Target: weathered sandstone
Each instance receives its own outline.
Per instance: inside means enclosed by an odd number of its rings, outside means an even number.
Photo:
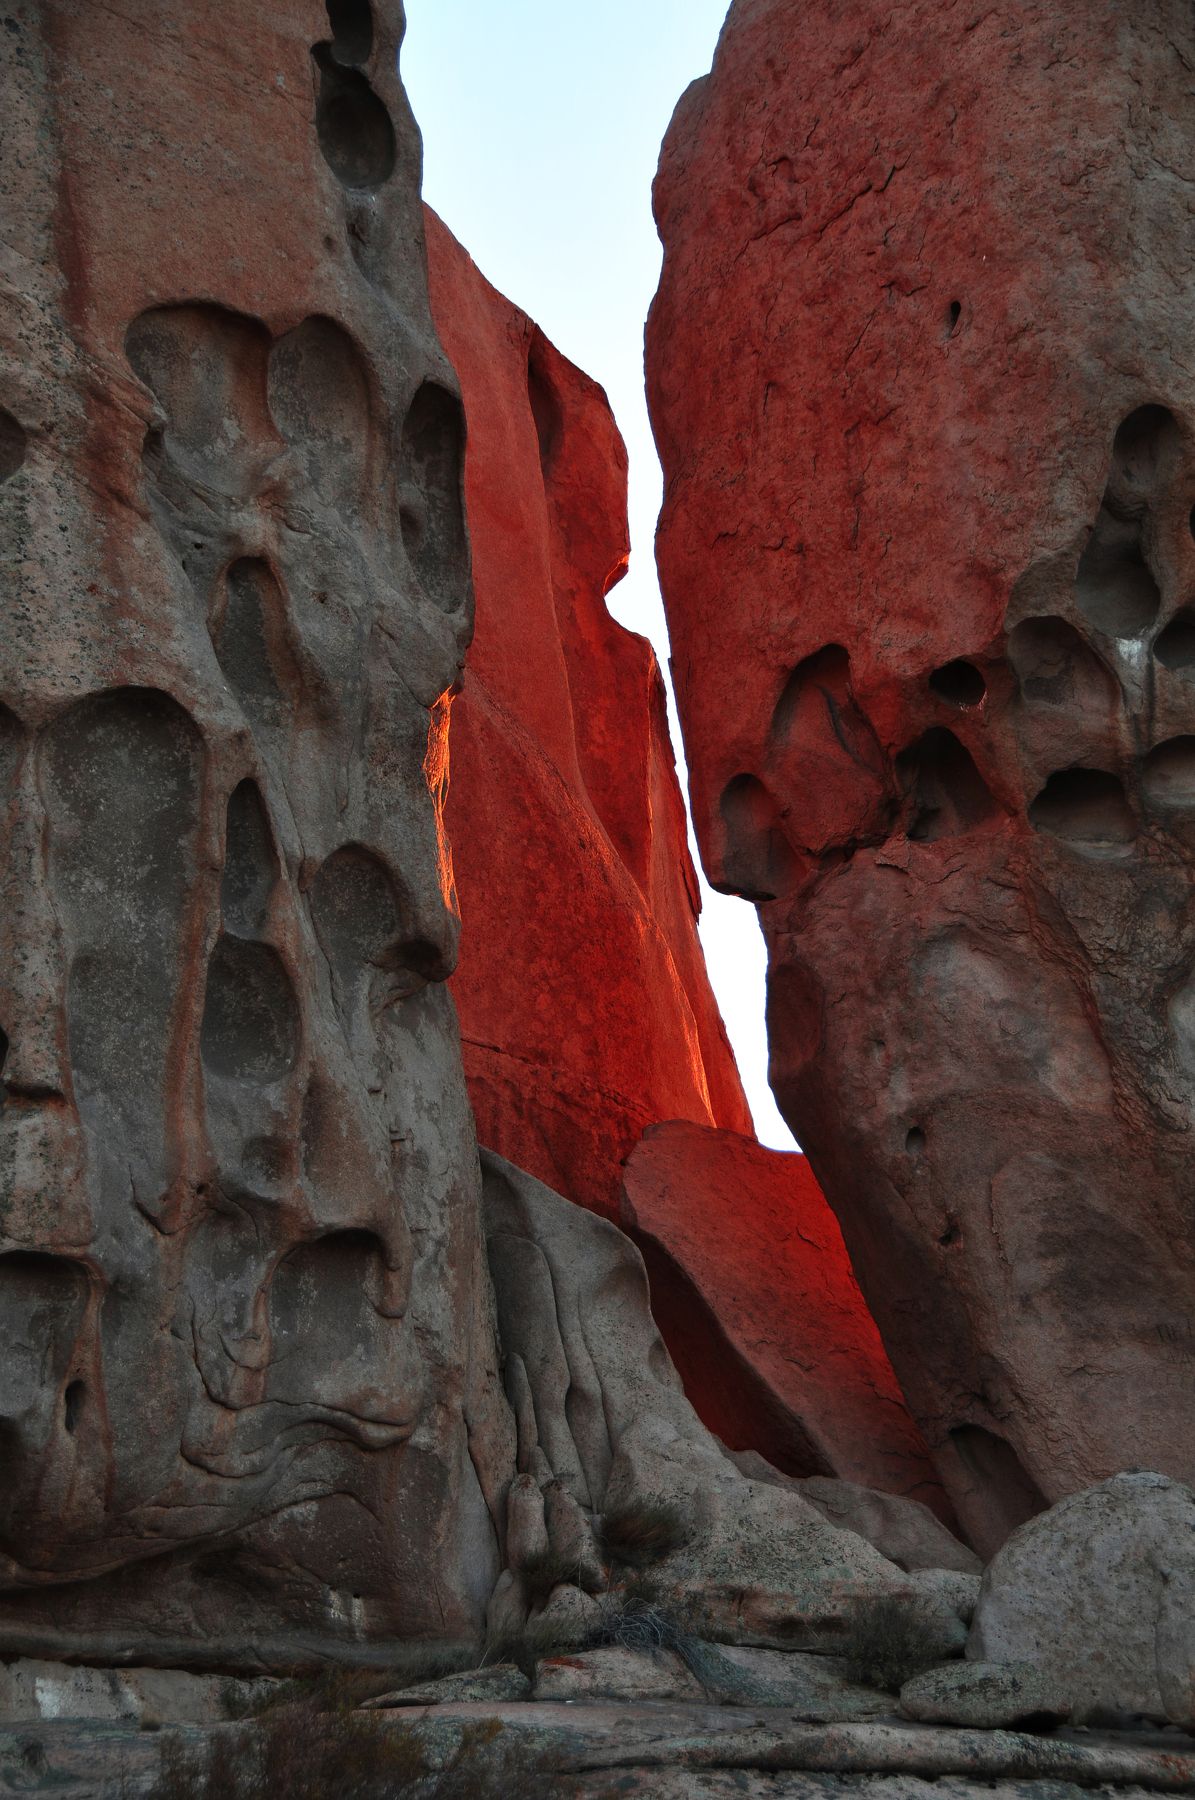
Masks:
[[[601,388],[557,352],[527,315],[495,291],[442,223],[427,213],[432,315],[461,382],[468,427],[465,481],[476,595],[476,629],[461,695],[453,707],[448,822],[464,929],[459,967],[453,978],[469,1092],[481,1141],[576,1201],[617,1219],[621,1166],[646,1126],[675,1117],[751,1133],[751,1120],[708,980],[696,932],[698,900],[668,729],[661,677],[650,645],[611,618],[603,597],[626,570],[626,452]]]
[[[757,902],[770,949],[769,1024],[774,1089],[827,1194],[904,1391],[965,1527],[985,1553],[1048,1502],[1130,1465],[1195,1476],[1195,1248],[1190,1219],[1190,1137],[1195,1111],[1195,381],[1185,349],[1195,287],[1189,199],[1195,184],[1195,21],[1181,0],[1028,0],[1014,8],[910,0],[735,0],[709,77],[691,86],[672,120],[655,193],[667,258],[647,340],[650,399],[668,484],[658,543],[699,840],[712,881]]]
[[[4,785],[0,982],[5,1094],[0,1119],[0,1645],[21,1650],[263,1665],[312,1651],[358,1653],[378,1638],[475,1632],[502,1559],[494,1523],[514,1443],[493,1382],[472,1131],[446,980],[458,940],[440,812],[447,710],[473,610],[461,490],[463,419],[454,376],[433,333],[423,271],[418,139],[395,70],[402,6],[296,0],[266,10],[139,0],[111,14],[49,0],[5,20],[1,394],[15,463],[0,490],[0,764]]]

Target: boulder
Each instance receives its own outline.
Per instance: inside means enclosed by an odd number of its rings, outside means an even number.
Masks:
[[[1195,1493],[1184,1485],[1154,1473],[1134,1472],[1117,1476],[1062,1501],[1016,1531],[986,1569],[967,1647],[967,1658],[979,1663],[1028,1663],[1050,1690],[1070,1702],[1077,1717],[1138,1713],[1189,1728],[1195,1727]]]
[[[730,1450],[755,1450],[790,1475],[838,1476],[949,1508],[851,1269],[840,1231],[804,1156],[768,1150],[738,1133],[672,1120],[649,1128],[627,1161],[623,1179],[623,1221],[643,1251],[649,1274],[654,1314],[699,1416]]]
[[[558,352],[528,316],[491,286],[437,216],[426,213],[431,297],[436,324],[460,378],[468,424],[465,482],[476,596],[476,632],[452,722],[452,778],[446,812],[465,936],[453,987],[460,1018],[467,1080],[481,1140],[580,1203],[617,1219],[621,1165],[646,1126],[674,1117],[751,1133],[750,1116],[706,972],[697,933],[698,897],[658,667],[650,645],[611,618],[604,597],[625,572],[628,554],[626,453],[602,389]]]
[[[955,1662],[923,1672],[904,1684],[900,1691],[900,1711],[908,1720],[990,1729],[1038,1729],[1055,1725],[1070,1717],[1071,1705],[1048,1675],[1032,1663]]]
[[[756,904],[769,948],[769,1054],[776,1097],[840,1222],[852,1265],[966,1535],[985,1557],[1035,1511],[1128,1465],[1195,1480],[1195,1292],[1189,1140],[1195,1109],[1195,554],[1190,527],[1195,370],[1173,353],[1187,331],[1195,263],[1184,198],[1195,181],[1195,18],[1185,0],[1026,0],[1013,9],[847,0],[734,0],[708,74],[681,98],[664,144],[654,199],[666,255],[646,343],[649,397],[666,480],[657,544],[698,839],[711,882]]]

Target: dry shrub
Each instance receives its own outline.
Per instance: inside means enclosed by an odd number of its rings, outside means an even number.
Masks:
[[[563,1584],[585,1586],[582,1569],[577,1557],[567,1558],[549,1547],[527,1558],[519,1570],[529,1604],[534,1610],[545,1605],[556,1587]]]
[[[636,1569],[648,1568],[663,1561],[686,1545],[693,1535],[693,1522],[683,1508],[671,1502],[649,1498],[641,1498],[612,1509],[600,1516],[599,1541],[607,1560],[614,1566]]]
[[[229,1718],[259,1718],[280,1708],[300,1707],[315,1712],[350,1711],[367,1700],[414,1685],[472,1669],[477,1663],[477,1647],[472,1644],[414,1642],[399,1646],[386,1666],[373,1668],[330,1665],[313,1674],[278,1682],[239,1709],[234,1705],[227,1710]]]
[[[842,1651],[850,1680],[894,1693],[915,1675],[943,1660],[941,1623],[926,1605],[895,1595],[883,1595],[860,1602],[847,1629]]]
[[[280,1709],[258,1721],[197,1736],[172,1736],[164,1741],[158,1775],[143,1800],[506,1800],[516,1792],[522,1800],[554,1800],[572,1793],[574,1785],[542,1756],[526,1756],[515,1742],[502,1742],[502,1722],[490,1720],[464,1726],[457,1746],[442,1767],[433,1769],[416,1732],[408,1723],[387,1721],[386,1715],[296,1708]]]

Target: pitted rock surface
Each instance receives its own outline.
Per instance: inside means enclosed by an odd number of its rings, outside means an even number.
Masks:
[[[441,825],[448,703],[472,624],[462,485],[463,417],[454,376],[434,334],[425,285],[417,134],[396,74],[400,3],[293,1],[266,9],[141,0],[106,15],[53,0],[3,22],[5,298],[0,311],[0,526],[5,550],[0,625],[0,1026],[6,1055],[0,1129],[0,1647],[265,1667],[295,1651],[433,1632],[466,1636],[478,1628],[501,1558],[488,1504],[508,1474],[512,1440],[491,1381],[472,1128],[447,990],[459,936]]]
[[[772,1085],[828,1197],[901,1383],[965,1529],[985,1556],[1042,1506],[1122,1467],[1195,1475],[1195,1250],[1189,1214],[1189,1141],[1195,1110],[1195,536],[1195,386],[1182,351],[1195,287],[1189,199],[1195,177],[1195,22],[1180,0],[1140,9],[1115,0],[1040,0],[1002,7],[735,0],[710,75],[687,90],[668,131],[654,197],[666,258],[648,335],[648,389],[667,482],[658,546],[699,841],[712,882],[756,902],[768,942]]]

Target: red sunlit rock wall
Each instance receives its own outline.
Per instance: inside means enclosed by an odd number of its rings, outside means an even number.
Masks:
[[[1189,1152],[1195,1109],[1195,380],[1188,351],[1195,283],[1189,199],[1195,183],[1195,20],[1178,0],[1025,0],[1013,7],[825,0],[737,0],[709,76],[685,93],[666,139],[655,196],[667,258],[647,342],[650,398],[668,484],[658,549],[701,849],[713,882],[757,901],[769,943],[771,1068],[778,1097],[838,1214],[859,1280],[962,1520],[986,1549],[1044,1503],[1130,1465],[1195,1475],[1195,1275]]]
[[[661,677],[649,644],[611,619],[603,596],[624,571],[628,552],[625,451],[602,390],[559,354],[527,316],[493,289],[441,222],[427,213],[433,312],[463,388],[468,424],[466,491],[477,602],[476,631],[461,696],[453,703],[448,818],[464,931],[454,990],[460,1017],[467,1077],[481,1141],[579,1202],[617,1219],[621,1165],[647,1125],[674,1117],[751,1133],[750,1117],[704,966],[696,930],[698,900],[667,724]]]

